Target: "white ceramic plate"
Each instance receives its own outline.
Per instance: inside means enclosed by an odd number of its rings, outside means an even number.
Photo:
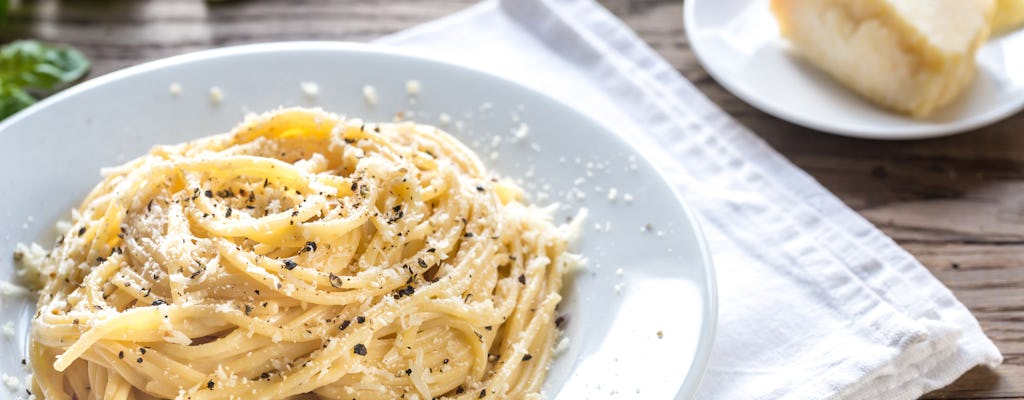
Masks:
[[[992,38],[978,53],[979,74],[962,96],[927,119],[915,119],[881,109],[853,93],[818,69],[790,54],[770,12],[768,0],[687,0],[685,4],[685,27],[691,45],[705,69],[724,87],[753,106],[777,117],[803,126],[835,134],[874,139],[912,139],[942,136],[971,130],[999,121],[1020,111],[1024,106],[1024,30]]]
[[[0,255],[0,279],[14,279],[10,256],[16,243],[40,240],[48,235],[53,225],[99,181],[99,168],[119,164],[146,152],[153,145],[179,142],[228,130],[249,111],[266,111],[282,105],[319,106],[331,111],[372,120],[391,120],[398,110],[422,122],[437,124],[441,113],[449,114],[453,122],[448,130],[475,149],[492,169],[503,175],[522,179],[537,192],[550,185],[548,202],[561,201],[558,218],[574,214],[581,206],[590,209],[590,218],[576,249],[589,259],[589,266],[570,280],[559,312],[568,315],[569,348],[552,364],[544,392],[559,399],[634,397],[657,399],[692,397],[703,371],[713,337],[716,312],[715,286],[710,258],[694,218],[665,180],[622,139],[562,104],[516,84],[474,70],[364,45],[302,42],[245,46],[194,53],[137,66],[86,82],[46,100],[0,124],[0,185],[6,193],[0,197]],[[2,372],[21,377],[25,372],[14,360],[24,358],[32,304],[7,298],[0,311],[0,321],[15,320],[16,338],[4,338],[0,350]],[[494,135],[510,138],[519,121],[528,124],[529,134],[524,141],[490,147]],[[367,105],[362,94],[363,85],[374,85],[380,97],[377,106]],[[408,79],[420,80],[422,89],[413,105],[404,87]],[[630,203],[609,201],[607,191],[613,187],[636,198]],[[314,99],[300,91],[301,82],[316,82],[321,92]],[[215,105],[208,94],[213,85],[224,90],[224,102]],[[173,82],[182,85],[182,93],[173,96],[168,89]],[[647,223],[654,223],[660,233],[640,229]],[[586,184],[573,185],[590,170]]]

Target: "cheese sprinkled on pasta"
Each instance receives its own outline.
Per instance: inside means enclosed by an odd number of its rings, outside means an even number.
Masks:
[[[410,123],[374,124],[308,109],[286,109],[249,118],[231,132],[178,145],[155,147],[148,155],[104,172],[106,176],[73,213],[72,229],[63,234],[49,257],[36,267],[43,281],[32,332],[33,393],[48,399],[273,399],[294,398],[353,399],[515,399],[536,396],[553,355],[555,311],[564,274],[577,258],[565,250],[575,226],[553,224],[547,211],[522,203],[519,188],[492,178],[469,148],[437,128]]]

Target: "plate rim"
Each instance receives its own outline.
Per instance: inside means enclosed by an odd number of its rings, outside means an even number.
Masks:
[[[407,51],[387,45],[346,41],[314,40],[251,43],[200,50],[157,59],[129,66],[92,78],[61,91],[40,101],[0,122],[0,138],[22,120],[45,110],[52,105],[91,89],[147,72],[192,62],[258,53],[293,51],[344,52],[380,54],[430,63],[465,73],[476,74],[519,89],[560,107],[566,112],[574,114],[582,121],[599,128],[621,145],[629,149],[651,167],[657,178],[672,194],[689,222],[699,253],[700,268],[705,272],[702,284],[703,301],[701,326],[692,361],[676,394],[676,398],[689,398],[695,395],[706,370],[715,339],[718,321],[718,291],[716,271],[709,247],[698,215],[658,166],[639,149],[614,130],[608,128],[589,115],[531,86],[488,71],[420,53]]]
[[[854,138],[897,141],[934,138],[954,135],[967,132],[1000,122],[1017,114],[1024,110],[1024,93],[1015,101],[973,117],[937,124],[922,124],[886,129],[866,129],[846,124],[832,124],[793,113],[775,105],[765,97],[752,90],[748,90],[728,73],[707,61],[706,55],[709,50],[701,40],[695,40],[699,38],[695,10],[700,0],[685,0],[683,10],[683,23],[688,42],[702,68],[719,84],[732,94],[751,106],[776,118],[807,128],[827,133]]]

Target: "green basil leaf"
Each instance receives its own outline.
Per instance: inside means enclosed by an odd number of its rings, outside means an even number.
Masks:
[[[90,66],[89,60],[80,52],[74,49],[67,47],[51,47],[46,53],[47,57],[47,61],[46,65],[53,67],[60,72],[59,81],[62,84],[66,84],[71,83],[83,77],[88,73]]]
[[[5,119],[11,115],[35,103],[36,99],[20,88],[11,86],[5,84],[0,86],[0,119]]]
[[[36,102],[34,95],[42,95],[61,88],[82,78],[88,72],[90,64],[84,55],[76,50],[67,47],[51,45],[32,40],[17,40],[0,48],[0,119],[5,118]],[[0,19],[6,10],[7,0],[0,0]]]
[[[32,40],[18,40],[0,48],[0,80],[4,85],[37,90],[52,90],[81,78],[87,73],[90,66],[89,62],[84,55],[76,50],[67,47],[50,45]]]

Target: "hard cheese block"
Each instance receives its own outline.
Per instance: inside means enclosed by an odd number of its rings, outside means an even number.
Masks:
[[[969,85],[975,74],[975,52],[989,36],[991,20],[995,6],[994,0],[772,0],[772,9],[779,23],[782,35],[790,40],[796,52],[860,94],[887,108],[918,117],[928,116],[937,108],[949,103]]]
[[[1024,0],[998,0],[996,10],[993,21],[993,32],[1003,32],[1019,28],[1024,22]]]

